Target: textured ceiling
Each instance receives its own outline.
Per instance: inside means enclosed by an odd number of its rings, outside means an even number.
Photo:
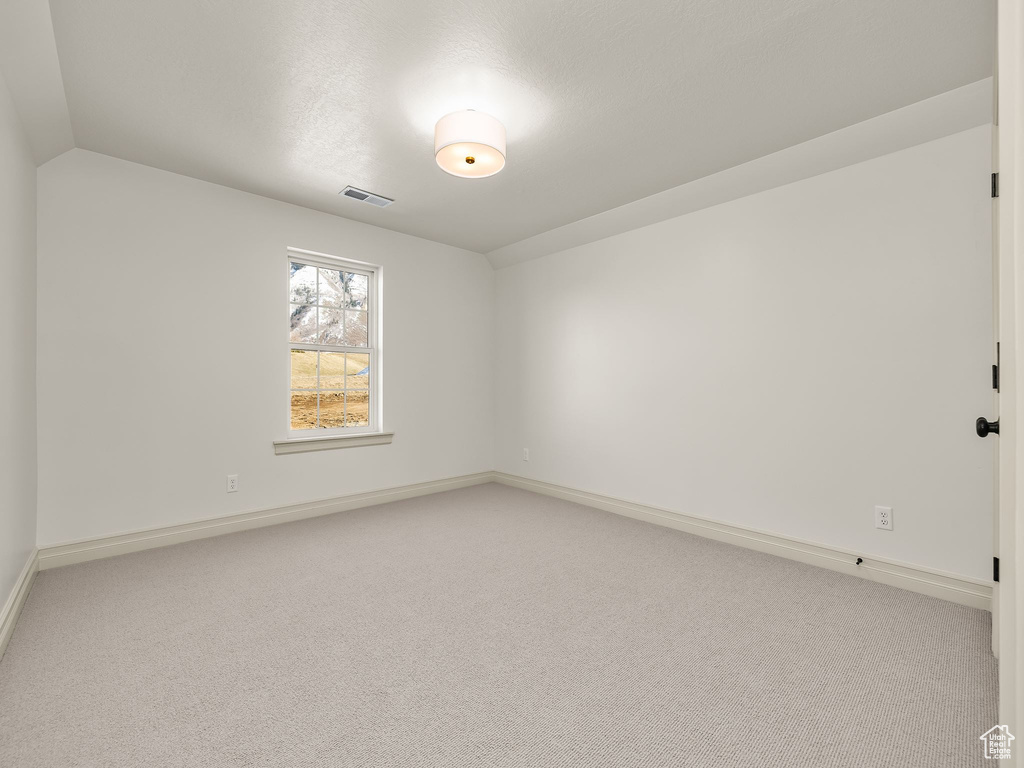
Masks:
[[[992,75],[994,0],[517,0],[354,0],[246,0],[50,0],[55,34],[76,146],[482,252],[497,248]],[[438,117],[462,107],[489,111],[508,128],[508,166],[489,179],[463,180],[444,174],[432,160],[432,126]],[[380,210],[337,195],[347,183],[396,199],[396,204]]]

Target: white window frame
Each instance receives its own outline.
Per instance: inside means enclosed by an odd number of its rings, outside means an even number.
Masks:
[[[285,392],[285,420],[288,443],[303,442],[330,442],[330,445],[311,446],[306,450],[315,450],[325,447],[349,447],[340,441],[331,439],[386,434],[382,432],[381,342],[380,325],[381,309],[381,285],[382,269],[379,265],[296,248],[287,248],[285,285],[286,333],[288,360],[286,373],[288,377]],[[368,426],[320,428],[297,430],[291,429],[291,353],[293,349],[333,352],[347,352],[370,356]],[[290,289],[291,267],[294,263],[361,274],[368,276],[367,347],[293,342],[290,338],[291,293]],[[380,441],[352,441],[352,445],[367,444],[380,444]],[[278,449],[278,453],[294,452]]]

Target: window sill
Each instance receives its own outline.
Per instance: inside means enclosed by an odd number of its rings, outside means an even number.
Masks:
[[[288,439],[274,442],[274,450],[276,455],[366,446],[391,444],[394,432],[374,432],[349,435],[336,435],[317,437]]]

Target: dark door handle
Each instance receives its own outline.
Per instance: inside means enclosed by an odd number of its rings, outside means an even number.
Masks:
[[[987,421],[984,417],[979,417],[976,422],[976,429],[978,436],[984,438],[990,433],[999,434],[999,424],[998,420],[991,422]]]

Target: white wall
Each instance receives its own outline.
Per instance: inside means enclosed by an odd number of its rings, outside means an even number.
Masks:
[[[988,578],[992,565],[992,438],[982,441],[973,432],[974,418],[991,413],[992,290],[988,183],[990,128],[980,127],[843,169],[498,271],[497,277],[496,469],[532,478],[978,578]],[[894,507],[894,532],[875,530],[872,509],[877,504]],[[524,446],[532,452],[529,464],[520,459]]]
[[[3,276],[0,280],[0,607],[6,601],[35,544],[36,525],[36,173],[29,146],[5,82],[0,75],[0,270]]]
[[[39,170],[39,543],[43,545],[483,471],[492,469],[493,270],[480,255],[77,149],[46,164]],[[287,436],[285,248],[291,246],[382,264],[384,269],[384,427],[395,432],[393,445],[275,456],[271,441]],[[241,491],[225,493],[225,475],[239,473]]]
[[[973,418],[991,412],[989,381],[991,322],[989,128],[983,127],[493,273],[482,256],[80,150],[60,156],[39,171],[39,544],[44,545],[498,468],[503,471],[978,578],[988,577],[991,553],[992,441],[973,436]],[[385,270],[385,427],[396,431],[394,445],[275,457],[270,443],[282,436],[287,362],[282,334],[282,262],[288,245],[383,263]],[[874,504],[895,507],[894,532],[873,528]],[[241,493],[223,492],[227,473],[240,474]]]

